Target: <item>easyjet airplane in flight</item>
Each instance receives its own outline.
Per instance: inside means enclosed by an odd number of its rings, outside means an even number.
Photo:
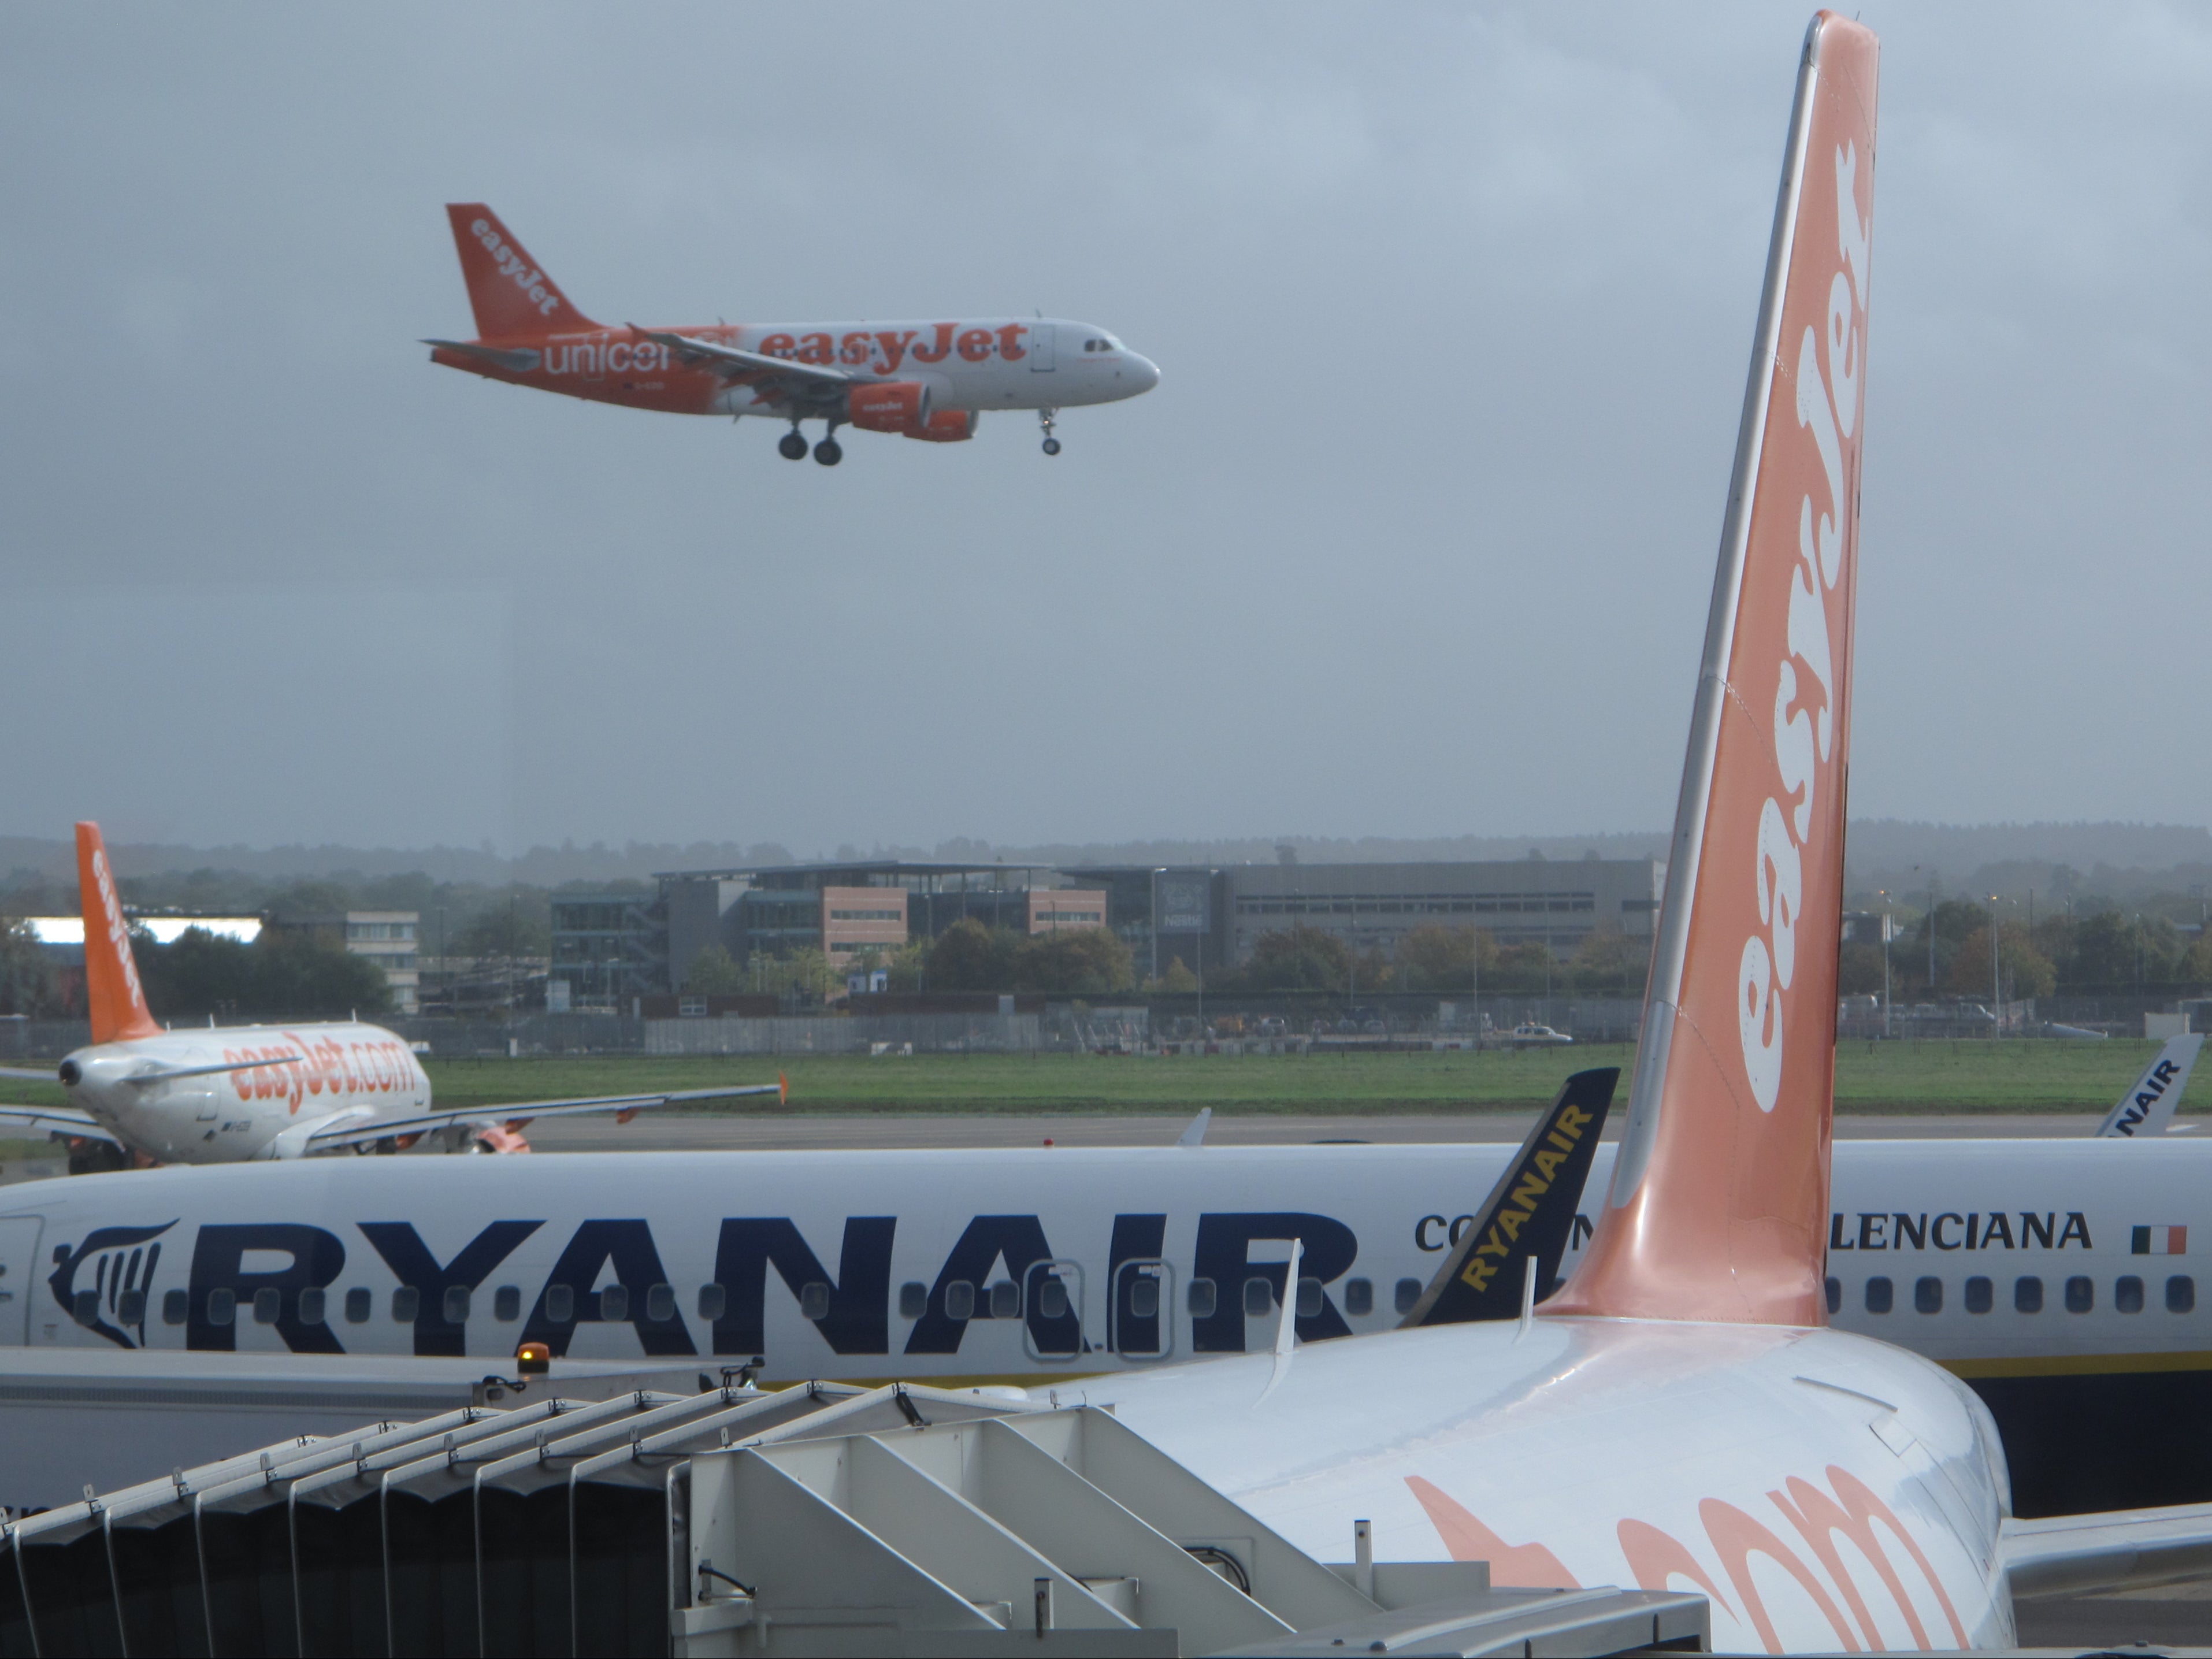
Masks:
[[[1086,323],[1039,317],[662,327],[607,326],[585,317],[484,204],[447,205],[479,337],[472,341],[428,339],[434,362],[490,379],[601,402],[680,414],[764,417],[789,422],[778,453],[794,461],[809,453],[801,423],[819,418],[825,429],[811,453],[826,467],[843,458],[835,434],[842,425],[939,443],[970,439],[983,411],[1036,410],[1047,456],[1061,453],[1054,428],[1060,410],[1133,398],[1158,384],[1158,368],[1107,331]]]
[[[527,1152],[520,1129],[534,1117],[608,1112],[626,1114],[678,1101],[782,1093],[780,1083],[668,1093],[562,1100],[448,1111],[432,1110],[430,1084],[408,1043],[389,1030],[357,1022],[167,1030],[151,1016],[130,943],[126,920],[97,824],[76,825],[91,1043],[62,1060],[58,1079],[77,1106],[67,1109],[0,1105],[0,1123],[61,1133],[74,1143],[72,1166],[118,1168],[129,1161],[210,1164],[297,1158],[311,1152],[386,1149],[430,1135],[456,1151]],[[49,1079],[54,1073],[0,1067],[0,1076]]]

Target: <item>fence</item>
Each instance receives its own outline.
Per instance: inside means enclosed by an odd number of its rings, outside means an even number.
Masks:
[[[848,1018],[684,1018],[644,1022],[644,1050],[650,1054],[867,1054],[888,1052],[939,1053],[1030,1053],[1075,1047],[1073,1033],[1063,1029],[1047,1033],[1042,1018],[1035,1014],[871,1016]]]

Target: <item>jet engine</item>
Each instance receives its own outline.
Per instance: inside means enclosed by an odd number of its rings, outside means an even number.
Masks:
[[[974,435],[980,418],[975,411],[947,410],[931,414],[919,427],[906,428],[903,434],[906,437],[933,442],[952,442],[967,441]]]
[[[870,431],[919,435],[927,431],[931,418],[929,386],[921,382],[892,382],[855,386],[848,395],[848,420],[854,428]]]

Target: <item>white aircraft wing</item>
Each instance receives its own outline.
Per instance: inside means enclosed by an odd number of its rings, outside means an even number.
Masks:
[[[625,1117],[638,1111],[690,1102],[774,1094],[787,1099],[788,1082],[780,1078],[778,1083],[708,1089],[480,1106],[398,1118],[375,1118],[335,1123],[307,1137],[309,1146],[363,1143],[399,1135],[412,1135],[455,1125],[499,1124],[514,1127],[543,1117],[612,1112]]]
[[[2170,1132],[2176,1111],[2204,1040],[2203,1035],[2191,1034],[2170,1037],[2141,1077],[2124,1092],[2096,1132],[2099,1137],[2155,1138]]]
[[[2014,1595],[2026,1598],[2142,1588],[2199,1577],[2212,1568],[2212,1505],[2193,1504],[2005,1522],[2001,1540],[2002,1553]]]
[[[823,386],[871,383],[874,377],[857,374],[830,366],[803,362],[698,339],[672,332],[641,330],[630,326],[645,339],[666,346],[678,359],[693,366],[711,366],[732,379],[763,374],[779,375]]]
[[[21,1128],[44,1133],[58,1133],[121,1145],[112,1133],[101,1127],[86,1113],[70,1108],[36,1108],[26,1106],[0,1105],[0,1128]]]
[[[0,1078],[3,1078],[52,1082],[56,1080],[56,1071],[52,1067],[38,1069],[0,1066]]]

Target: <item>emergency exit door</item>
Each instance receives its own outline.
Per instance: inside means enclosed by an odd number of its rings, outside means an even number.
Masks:
[[[33,1298],[37,1245],[43,1222],[40,1217],[0,1218],[0,1345],[16,1346],[27,1342],[29,1307]]]

